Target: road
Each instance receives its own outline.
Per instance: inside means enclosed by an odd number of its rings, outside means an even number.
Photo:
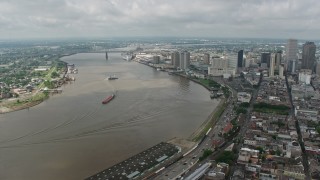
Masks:
[[[304,167],[304,171],[307,180],[311,179],[310,171],[309,168],[309,164],[308,157],[305,151],[305,147],[303,141],[300,128],[298,119],[295,117],[294,110],[294,106],[292,98],[292,95],[288,81],[287,75],[285,76],[286,80],[286,83],[288,92],[291,105],[291,110],[290,114],[292,114],[293,118],[294,120],[295,118],[296,130],[298,134],[298,139],[300,146],[302,150],[302,162]]]

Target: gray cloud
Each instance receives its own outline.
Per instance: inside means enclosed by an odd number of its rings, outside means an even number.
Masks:
[[[319,39],[320,21],[320,1],[316,0],[232,0],[225,1],[223,0],[31,0],[0,0],[0,38],[57,37],[94,37],[133,36],[199,36],[222,37],[251,37],[274,38],[284,38]]]

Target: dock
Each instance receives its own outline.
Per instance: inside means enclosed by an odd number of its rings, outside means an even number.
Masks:
[[[166,142],[162,142],[138,154],[133,156],[128,159],[117,164],[98,173],[85,179],[87,180],[107,180],[115,179],[113,180],[130,179],[136,179],[140,178],[150,172],[156,168],[161,164],[169,160],[178,153],[182,150],[177,146]]]

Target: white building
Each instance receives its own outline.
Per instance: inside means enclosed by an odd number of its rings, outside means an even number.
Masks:
[[[224,58],[214,58],[213,60],[212,58],[212,63],[211,67],[208,67],[208,74],[214,76],[221,76],[223,75],[227,77],[226,75],[228,74],[231,75],[235,75],[235,69],[228,68],[228,61]]]
[[[299,73],[299,82],[305,83],[306,84],[310,84],[311,78],[312,70],[308,69],[301,69]]]

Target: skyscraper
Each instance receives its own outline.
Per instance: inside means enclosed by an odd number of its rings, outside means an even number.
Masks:
[[[272,77],[274,76],[275,62],[275,56],[272,56],[270,62],[269,72],[269,76]]]
[[[230,54],[227,56],[228,62],[228,68],[234,69],[236,73],[237,70],[238,60],[238,55],[236,54]]]
[[[296,69],[297,61],[295,60],[289,60],[287,66],[287,71],[293,73],[297,70]]]
[[[241,51],[238,51],[238,56],[237,67],[243,67],[244,65],[243,54],[243,50],[239,50]]]
[[[153,63],[158,64],[160,63],[160,56],[153,56]]]
[[[316,46],[314,43],[315,42],[307,42],[303,45],[302,60],[302,69],[309,69],[313,71],[314,71],[315,62],[315,58]]]
[[[263,64],[267,64],[267,67],[270,67],[270,63],[271,55],[269,52],[263,52],[261,55],[261,66]]]
[[[287,71],[293,72],[295,71],[295,65],[297,60],[297,56],[298,48],[297,50],[298,45],[297,44],[297,40],[295,39],[289,39],[286,46],[286,56],[285,61],[287,62],[285,62],[287,69]],[[292,64],[291,69],[289,68],[289,64]],[[292,69],[293,67],[294,69]]]
[[[180,67],[179,65],[180,69],[181,69],[185,70],[188,69],[189,65],[190,67],[190,53],[188,51],[184,51],[180,53]]]
[[[206,65],[210,64],[210,54],[206,53],[206,55],[205,53],[203,57],[204,61],[204,64],[208,64]]]
[[[180,56],[179,52],[174,52],[171,54],[172,64],[175,68],[176,68],[180,66]]]
[[[279,70],[279,67],[281,63],[282,59],[282,53],[283,52],[279,51],[275,54],[275,63],[274,61],[275,65],[275,69]]]

